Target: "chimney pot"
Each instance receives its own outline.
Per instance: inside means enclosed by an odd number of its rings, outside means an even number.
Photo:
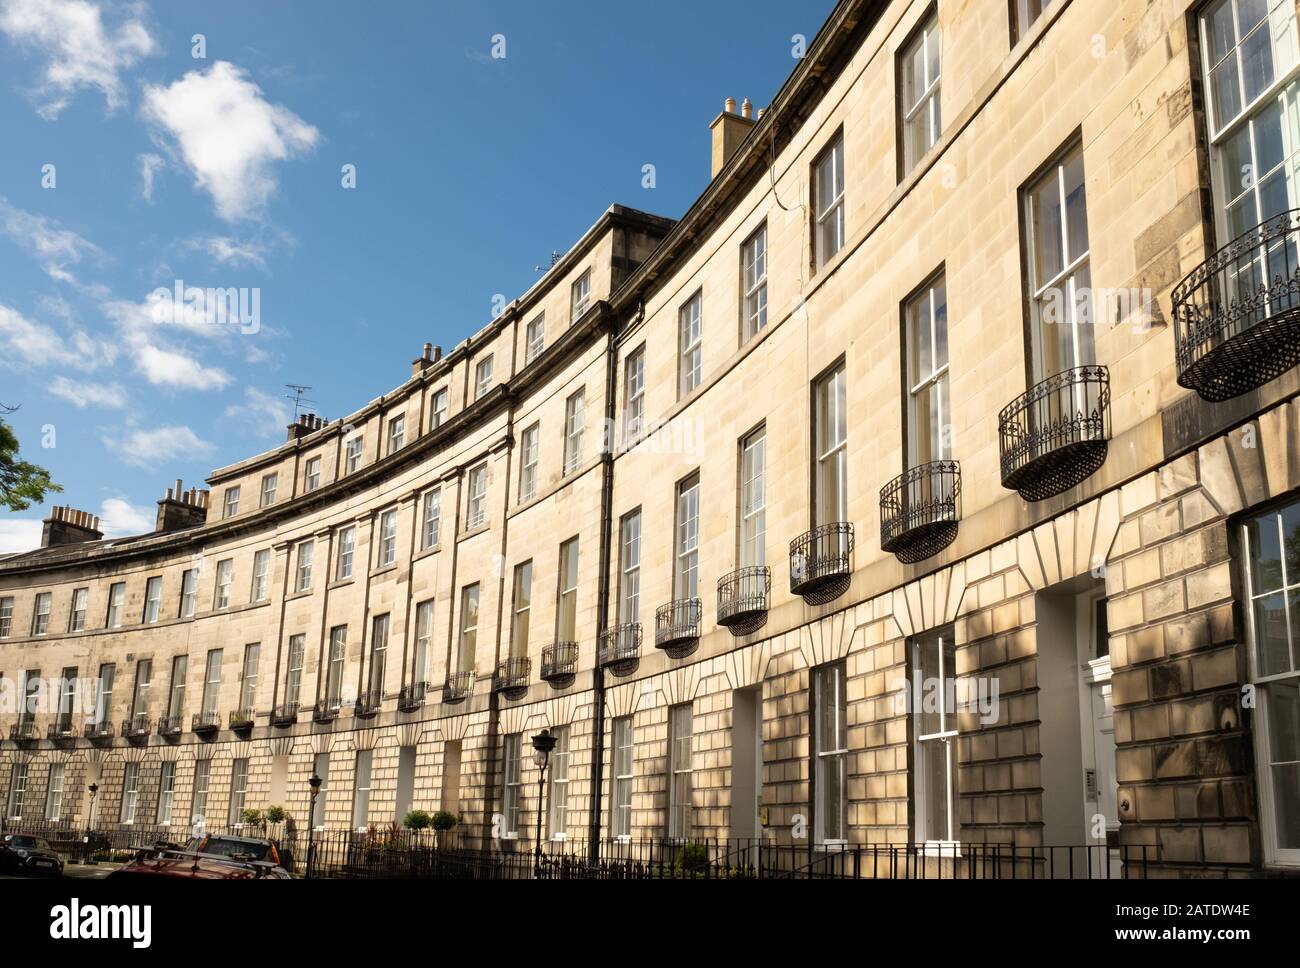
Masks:
[[[752,119],[753,107],[750,99],[745,98],[741,107],[741,116],[746,119]]]
[[[728,114],[734,114],[736,111],[736,100],[732,97],[727,97],[724,102],[724,112]]]

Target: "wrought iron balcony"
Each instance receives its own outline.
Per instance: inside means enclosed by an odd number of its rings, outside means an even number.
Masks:
[[[9,739],[17,743],[31,743],[39,739],[39,733],[35,721],[31,719],[26,719],[10,725]]]
[[[1261,223],[1227,244],[1189,274],[1172,293],[1178,383],[1197,392],[1207,402],[1228,400],[1261,386],[1300,363],[1300,210],[1291,210]]]
[[[70,743],[76,740],[78,733],[76,725],[69,720],[62,720],[48,726],[47,737],[50,741],[60,744]]]
[[[181,734],[183,730],[183,718],[180,714],[175,716],[169,716],[160,718],[157,723],[157,732],[160,736],[169,737],[177,736]]]
[[[766,623],[771,585],[771,572],[769,566],[745,566],[724,576],[717,583],[717,622],[738,636],[751,634]]]
[[[360,718],[371,718],[377,715],[380,710],[382,702],[382,690],[372,689],[361,692],[354,702],[352,707],[353,715]]]
[[[341,707],[341,700],[337,698],[328,698],[314,703],[313,712],[313,722],[320,724],[325,724],[333,721],[337,716]]]
[[[287,703],[275,706],[272,713],[271,720],[272,725],[278,727],[287,727],[296,723],[299,709],[299,704],[295,702],[293,703]]]
[[[97,742],[111,740],[114,734],[113,724],[108,721],[102,721],[89,724],[85,727],[84,734],[85,738],[93,742]]]
[[[672,601],[656,609],[655,646],[674,659],[683,658],[695,652],[698,647],[702,617],[702,603],[697,597]]]
[[[572,641],[559,641],[543,648],[541,658],[540,679],[557,689],[567,688],[575,682],[578,660],[578,644]]]
[[[475,678],[474,671],[451,673],[446,678],[443,688],[442,702],[449,705],[463,702],[472,696]]]
[[[399,692],[398,707],[401,712],[411,712],[420,708],[425,704],[426,698],[433,687],[425,681],[402,686]]]
[[[598,646],[598,664],[615,676],[625,676],[636,670],[639,663],[642,635],[641,623],[624,623],[609,627],[600,634]]]
[[[494,692],[501,692],[505,698],[513,701],[521,698],[526,694],[531,670],[531,661],[526,657],[509,657],[498,664],[493,677],[492,686]]]
[[[1027,501],[1036,501],[1051,497],[1077,485],[1099,469],[1106,459],[1110,434],[1110,394],[1108,370],[1102,366],[1087,366],[1066,370],[1039,383],[1000,411],[999,424],[1002,484],[1017,492]]]
[[[803,596],[817,605],[839,596],[847,590],[852,570],[852,555],[854,548],[854,526],[848,522],[833,522],[816,527],[790,542],[789,550],[790,592]]]
[[[228,719],[229,729],[236,731],[248,731],[254,728],[255,722],[255,711],[252,707],[240,710],[232,711],[229,715]]]
[[[905,563],[915,563],[935,555],[951,544],[957,535],[961,513],[961,479],[959,463],[953,461],[935,461],[912,467],[880,489],[881,548]]]
[[[191,730],[197,734],[209,734],[217,732],[221,725],[221,718],[219,713],[215,711],[193,714]]]
[[[120,734],[124,739],[135,740],[147,738],[151,731],[151,723],[149,717],[145,714],[138,714],[121,722]]]

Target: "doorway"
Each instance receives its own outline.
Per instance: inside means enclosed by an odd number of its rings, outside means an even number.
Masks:
[[[761,807],[763,762],[762,757],[762,686],[733,690],[732,741],[731,839],[735,842],[759,839],[761,830],[759,816]]]

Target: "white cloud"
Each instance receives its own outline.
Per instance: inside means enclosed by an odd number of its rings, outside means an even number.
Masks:
[[[92,405],[107,408],[120,409],[127,405],[127,394],[121,386],[115,383],[104,384],[78,380],[71,380],[60,375],[51,382],[49,389],[50,393],[67,401],[80,408]]]
[[[111,112],[124,102],[122,72],[132,67],[143,57],[155,53],[157,45],[134,9],[115,31],[105,27],[100,6],[85,0],[0,0],[0,28],[14,43],[29,46],[45,56],[46,61],[37,93],[42,103],[38,110],[42,117],[54,120],[80,88],[95,88],[102,93]]]
[[[178,460],[190,460],[209,454],[214,448],[212,444],[201,439],[187,425],[130,430],[121,437],[104,436],[104,444],[123,461],[134,466],[149,468],[163,462]]]
[[[206,71],[193,71],[168,86],[146,85],[142,113],[155,129],[155,137],[184,160],[199,187],[211,193],[218,216],[230,222],[259,216],[277,187],[272,163],[292,158],[315,147],[320,131],[283,106],[266,101],[260,88],[229,62],[217,61]]]
[[[136,347],[135,359],[138,371],[152,384],[182,389],[205,390],[225,388],[231,381],[231,377],[220,368],[206,367],[196,359],[182,352],[165,349],[145,342]]]
[[[156,523],[156,510],[148,507],[136,506],[121,498],[110,498],[102,501],[99,515],[101,523],[101,530],[106,538],[111,538],[149,533],[153,531]]]
[[[34,550],[40,546],[43,526],[41,520],[5,518],[0,520],[0,554],[9,554]]]
[[[76,284],[77,280],[67,266],[78,264],[84,255],[102,256],[98,247],[71,230],[64,229],[48,217],[35,215],[16,208],[0,195],[0,230],[22,249],[33,253],[48,275],[58,281]]]
[[[223,414],[226,418],[249,426],[255,434],[265,437],[279,436],[284,434],[291,418],[291,411],[287,400],[250,386],[245,391],[245,403],[228,405]]]
[[[47,326],[29,320],[12,308],[0,304],[0,346],[4,351],[3,355],[11,360],[17,357],[33,365],[44,365],[59,359],[63,354],[62,340],[54,330]]]
[[[137,155],[140,170],[141,182],[141,196],[150,203],[153,199],[154,182],[157,172],[164,166],[165,161],[160,155],[151,153]]]
[[[266,269],[265,247],[256,242],[239,240],[226,236],[217,236],[192,240],[187,243],[187,247],[203,249],[219,264],[237,267],[244,265],[254,265]]]

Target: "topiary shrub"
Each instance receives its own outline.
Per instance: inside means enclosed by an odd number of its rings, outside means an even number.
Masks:
[[[411,830],[421,830],[428,829],[433,823],[433,818],[427,811],[421,810],[411,810],[406,815],[403,821],[403,826]]]

